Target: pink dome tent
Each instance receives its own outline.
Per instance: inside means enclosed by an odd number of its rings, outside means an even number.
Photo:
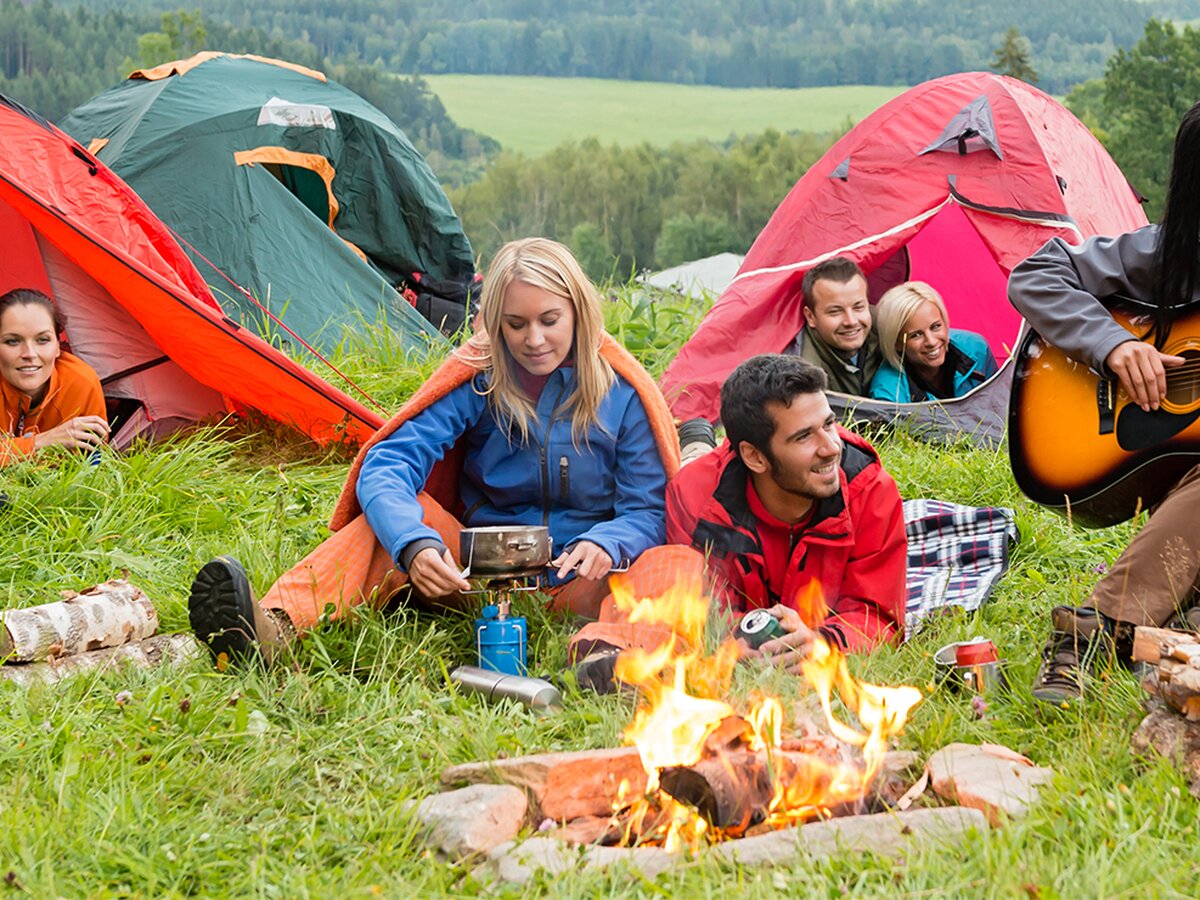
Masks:
[[[845,135],[797,182],[758,237],[734,279],[664,374],[661,385],[678,419],[718,419],[720,385],[735,366],[752,354],[784,351],[803,325],[800,280],[814,264],[837,255],[854,259],[868,275],[872,303],[890,286],[910,278],[930,282],[945,298],[952,326],[983,333],[1001,365],[1000,374],[960,399],[927,403],[897,404],[831,394],[831,402],[857,420],[886,421],[899,417],[944,433],[966,433],[992,443],[1003,438],[1011,373],[1008,357],[1017,344],[1022,321],[1006,299],[1006,281],[1012,268],[1055,235],[1075,244],[1093,235],[1121,233],[1147,224],[1137,195],[1106,151],[1079,120],[1048,95],[1016,79],[988,73],[965,73],[932,80],[909,90],[878,109]]]

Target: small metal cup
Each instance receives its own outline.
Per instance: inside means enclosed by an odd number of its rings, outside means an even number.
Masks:
[[[958,675],[969,690],[976,694],[983,695],[990,695],[1006,690],[1008,685],[1003,670],[1003,659],[994,661],[956,667]]]

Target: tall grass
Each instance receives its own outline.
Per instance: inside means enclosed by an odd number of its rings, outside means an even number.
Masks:
[[[447,670],[471,659],[470,616],[422,616],[405,609],[365,612],[350,623],[324,623],[275,670],[218,675],[206,663],[164,671],[125,671],[27,691],[0,684],[0,892],[19,896],[459,896],[485,890],[477,877],[424,851],[402,804],[433,791],[445,765],[506,754],[615,745],[631,712],[627,700],[567,692],[565,711],[549,717],[459,694],[447,683]],[[1132,533],[1133,525],[1099,532],[1077,531],[1016,493],[1003,453],[923,444],[898,429],[871,435],[905,495],[1014,507],[1023,535],[1008,576],[982,611],[937,618],[905,645],[853,660],[859,675],[882,682],[909,681],[928,691],[900,745],[928,753],[953,740],[1003,742],[1059,773],[1025,820],[948,846],[920,846],[902,861],[850,856],[827,862],[790,859],[778,870],[741,870],[700,857],[650,882],[619,873],[549,876],[512,895],[597,896],[965,895],[970,896],[1195,896],[1200,875],[1196,852],[1197,806],[1181,776],[1165,763],[1134,759],[1128,737],[1139,718],[1139,689],[1123,671],[1108,672],[1088,701],[1069,710],[1032,707],[1027,691],[1053,604],[1078,602]],[[91,465],[64,453],[0,471],[11,504],[0,512],[0,599],[7,608],[36,604],[125,570],[156,602],[165,630],[186,628],[185,596],[192,572],[209,557],[226,551],[242,558],[260,590],[320,541],[345,471],[346,454],[321,450],[271,428],[255,432],[243,424],[202,430]],[[932,652],[943,643],[977,634],[992,636],[1008,659],[1013,693],[976,718],[965,698],[932,686]],[[688,305],[648,307],[630,290],[618,289],[608,323],[658,373],[704,309]],[[359,345],[344,344],[335,362],[395,406],[437,362],[400,353],[385,335],[371,333]],[[553,619],[526,597],[534,671],[558,671],[573,623]],[[775,672],[749,668],[737,672],[736,696],[760,687],[798,698],[799,683]]]

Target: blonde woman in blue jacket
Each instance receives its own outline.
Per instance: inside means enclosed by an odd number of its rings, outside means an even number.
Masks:
[[[871,398],[903,403],[950,399],[965,395],[997,372],[997,363],[985,339],[975,332],[950,328],[946,307],[939,293],[924,281],[909,281],[889,289],[879,301],[876,314],[876,325],[884,361],[871,382],[870,393]]]

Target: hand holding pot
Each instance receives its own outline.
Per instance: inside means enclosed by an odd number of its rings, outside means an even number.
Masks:
[[[551,565],[558,566],[557,577],[562,580],[572,569],[576,569],[577,576],[593,582],[607,576],[615,563],[606,551],[593,542],[582,540],[576,543],[568,550],[552,561]]]
[[[428,598],[439,598],[458,591],[466,591],[470,589],[470,585],[462,576],[448,548],[440,551],[434,547],[428,547],[415,554],[409,566],[409,580],[421,595]]]

